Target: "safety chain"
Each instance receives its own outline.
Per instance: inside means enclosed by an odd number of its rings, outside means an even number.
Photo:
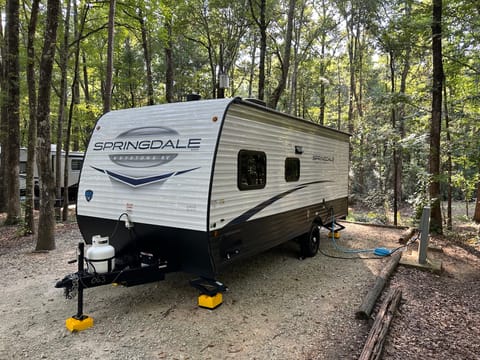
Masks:
[[[71,287],[65,287],[64,290],[64,294],[66,298],[70,300],[76,297],[78,293],[78,290],[79,278],[78,274],[71,274],[70,277],[71,277],[72,285]]]

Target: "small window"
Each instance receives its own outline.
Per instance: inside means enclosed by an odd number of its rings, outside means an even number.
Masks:
[[[82,167],[82,164],[83,160],[79,159],[72,159],[71,162],[71,170],[74,171],[80,171]]]
[[[297,158],[286,158],[285,161],[285,179],[287,182],[291,182],[298,181],[300,176],[300,160]]]
[[[27,173],[27,163],[23,161],[22,160],[19,164],[19,174],[23,174],[22,175]]]
[[[238,189],[243,190],[260,189],[265,187],[266,183],[266,154],[262,152],[245,150],[241,150],[238,154],[238,174],[237,178],[238,184]]]

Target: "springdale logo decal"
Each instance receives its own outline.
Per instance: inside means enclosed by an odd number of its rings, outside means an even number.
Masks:
[[[175,159],[180,152],[200,150],[201,138],[181,138],[178,132],[170,128],[156,126],[158,127],[144,127],[136,128],[120,133],[113,141],[98,141],[93,144],[93,152],[100,152],[104,151],[109,152],[109,158],[111,162],[118,166],[129,168],[143,169],[157,167],[168,163]],[[200,167],[197,167],[185,170],[165,173],[157,175],[134,176],[92,166],[90,166],[94,169],[107,175],[112,179],[133,187],[138,187],[154,183],[163,182],[175,176],[187,173],[195,170]]]

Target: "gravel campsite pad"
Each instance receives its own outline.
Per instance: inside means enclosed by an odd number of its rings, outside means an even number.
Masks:
[[[354,313],[387,259],[372,259],[371,254],[360,255],[369,259],[358,259],[359,255],[344,255],[335,249],[323,230],[321,248],[325,254],[356,258],[351,260],[328,257],[320,253],[315,258],[299,260],[297,243],[289,243],[247,260],[234,264],[218,277],[229,287],[222,306],[213,311],[200,308],[196,305],[198,292],[187,283],[191,276],[182,273],[168,274],[165,281],[128,288],[107,286],[85,290],[84,311],[96,321],[93,328],[77,333],[70,333],[64,326],[65,319],[76,313],[76,300],[65,300],[62,290],[54,288],[55,281],[76,270],[76,264],[68,264],[68,260],[75,259],[77,244],[82,238],[75,224],[58,227],[56,241],[57,249],[47,253],[33,253],[34,238],[16,238],[8,228],[1,228],[0,266],[2,295],[0,301],[0,359],[13,359],[230,359],[355,359],[359,356],[371,325],[366,321],[355,319]],[[438,256],[446,257],[446,275],[438,276],[400,267],[391,284],[405,288],[400,317],[394,318],[393,331],[387,340],[386,358],[404,358],[402,347],[411,348],[411,340],[421,351],[437,336],[464,336],[456,343],[467,357],[478,349],[468,347],[468,339],[478,343],[480,318],[478,305],[473,304],[470,310],[457,309],[479,299],[479,263],[477,257],[466,254],[464,250],[457,248]],[[416,298],[423,283],[423,289],[433,289],[438,295],[435,306],[451,306],[463,320],[458,324],[447,324],[444,332],[432,332],[437,324],[422,327],[423,322],[410,323],[409,314],[426,304]],[[337,243],[349,248],[396,247],[402,231],[385,228],[348,224]],[[470,283],[476,288],[476,297],[461,296],[461,304],[455,302],[456,285],[468,293]],[[429,358],[443,358],[432,345]],[[462,328],[468,325],[463,334],[449,330],[455,326]],[[456,276],[458,256],[461,263],[461,274]],[[415,358],[416,351],[411,349],[408,358]],[[451,302],[442,302],[443,296],[450,296]],[[439,317],[440,321],[451,321],[450,317]],[[409,330],[413,332],[412,339],[408,337]]]

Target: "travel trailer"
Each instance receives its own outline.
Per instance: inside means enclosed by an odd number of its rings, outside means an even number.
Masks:
[[[69,174],[68,178],[69,198],[69,202],[75,202],[78,188],[78,183],[83,161],[84,152],[69,152],[68,159],[68,168]],[[25,189],[27,158],[27,149],[22,147],[20,150],[20,190],[21,196],[25,194]],[[52,170],[55,177],[56,169],[56,145],[52,143],[51,148],[50,159]],[[62,150],[61,154],[61,167],[60,172],[62,192],[63,194],[64,182],[64,173],[65,151]],[[34,186],[35,196],[38,197],[39,193],[39,180],[37,167],[35,164],[34,169]]]
[[[320,239],[319,226],[335,227],[335,219],[346,217],[348,208],[349,134],[322,126],[269,109],[252,101],[236,98],[232,99],[204,100],[160,105],[109,112],[99,119],[93,131],[86,153],[80,178],[77,205],[77,221],[86,244],[94,243],[95,249],[109,246],[108,255],[86,255],[87,271],[77,273],[84,287],[103,285],[112,282],[131,285],[162,279],[165,273],[176,271],[188,272],[214,284],[221,271],[230,264],[294,239],[299,241],[302,256],[307,257],[317,254]],[[72,276],[56,284],[67,289],[72,286]],[[102,266],[102,282],[95,275]]]

